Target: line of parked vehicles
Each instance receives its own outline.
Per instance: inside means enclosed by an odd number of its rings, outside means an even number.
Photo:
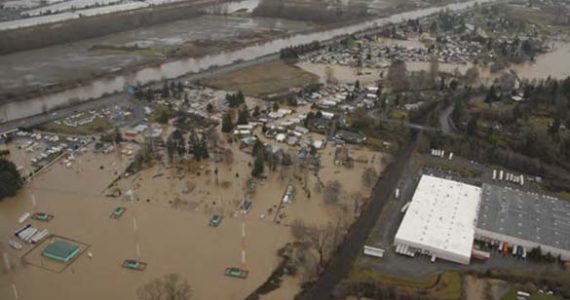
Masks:
[[[488,251],[492,253],[496,253],[501,254],[504,256],[511,255],[520,259],[527,259],[527,249],[520,245],[512,245],[507,242],[491,241],[477,241],[476,244],[482,250]]]

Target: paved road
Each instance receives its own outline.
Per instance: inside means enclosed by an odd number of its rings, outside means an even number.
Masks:
[[[350,231],[322,275],[310,290],[301,295],[301,299],[308,299],[312,300],[321,299],[329,299],[334,288],[345,276],[350,270],[357,255],[361,252],[366,241],[379,216],[395,189],[400,177],[406,168],[407,163],[415,149],[417,142],[418,131],[414,130],[412,136],[411,141],[400,150],[394,159],[394,163],[389,166],[382,178],[375,186],[371,200],[368,207],[353,225]]]
[[[439,121],[441,129],[444,134],[452,134],[456,131],[455,126],[450,117],[455,107],[455,104],[451,104],[440,113],[439,117]]]

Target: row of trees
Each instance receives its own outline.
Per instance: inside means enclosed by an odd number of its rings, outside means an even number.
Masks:
[[[161,89],[155,90],[151,87],[144,88],[140,85],[134,86],[134,96],[139,100],[154,101],[156,94],[160,94],[160,96],[164,99],[172,97],[177,98],[182,98],[183,94],[187,103],[188,101],[187,95],[184,92],[184,88],[183,84],[179,81],[173,81],[167,82],[165,81]]]
[[[284,59],[296,59],[301,55],[315,51],[316,51],[322,48],[322,47],[318,41],[314,41],[310,43],[294,46],[284,48],[280,50],[280,57]]]
[[[171,162],[177,159],[184,158],[188,154],[192,154],[196,160],[200,160],[209,158],[208,147],[205,134],[198,135],[195,131],[191,131],[188,138],[188,142],[186,145],[184,133],[181,130],[177,129],[171,133],[166,142],[166,146],[168,157]]]
[[[229,107],[234,108],[238,107],[243,104],[245,104],[245,97],[241,90],[240,90],[236,93],[230,93],[226,94],[226,100],[228,103]]]
[[[233,111],[229,111],[225,113],[222,117],[222,126],[221,131],[225,133],[230,133],[234,129],[235,125],[245,125],[249,123],[250,115],[248,107],[244,103],[237,111],[237,120],[235,124],[232,117]],[[254,115],[260,115],[259,107],[256,107],[253,112]]]

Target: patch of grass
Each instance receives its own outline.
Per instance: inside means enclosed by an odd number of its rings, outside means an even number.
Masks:
[[[366,144],[369,147],[373,150],[376,151],[382,151],[386,150],[384,146],[383,141],[377,138],[371,137],[367,137]]]
[[[556,296],[542,293],[537,293],[535,294],[531,294],[529,300],[561,300],[563,299]],[[515,300],[517,299],[516,295],[516,291],[512,288],[508,293],[501,297],[501,300]]]
[[[303,70],[293,65],[288,64],[281,60],[276,60],[227,73],[218,75],[203,81],[203,84],[217,89],[232,90],[241,90],[245,95],[257,97],[267,96],[271,94],[285,92],[291,88],[296,87],[301,87],[318,82],[318,76]]]
[[[196,57],[203,56],[209,54],[216,53],[228,48],[229,42],[227,46],[220,42],[216,44],[214,43],[196,43],[188,42],[183,44],[178,48],[179,54],[185,56]]]
[[[550,126],[551,122],[553,121],[552,118],[545,117],[539,116],[532,116],[528,121],[530,126],[535,130],[539,132],[546,132]]]
[[[58,123],[54,122],[47,123],[40,126],[39,130],[56,133],[67,134],[77,134],[82,135],[105,132],[113,128],[113,124],[103,117],[97,117],[90,123],[86,124],[82,126],[75,127],[71,127],[66,125],[62,122]]]
[[[148,118],[149,121],[158,123],[165,124],[167,123],[169,119],[174,118],[176,115],[176,111],[172,109],[165,107],[161,107],[152,112],[152,113]]]
[[[490,105],[482,98],[474,101],[469,105],[470,111],[475,112],[501,113],[509,111],[514,108],[514,103],[510,103],[509,101],[500,101],[494,102]]]
[[[95,51],[103,53],[114,54],[129,53],[147,57],[164,57],[163,53],[160,49],[148,48],[144,48],[124,46],[100,45],[95,45],[90,48],[89,51]]]
[[[354,280],[369,280],[378,281],[384,283],[388,285],[392,285],[400,287],[413,289],[418,288],[429,288],[433,286],[437,283],[438,278],[437,274],[432,276],[420,279],[414,279],[402,277],[397,277],[385,274],[368,269],[362,268],[352,272],[349,277]]]
[[[453,300],[461,298],[462,279],[460,273],[455,271],[447,271],[439,275],[431,275],[431,276],[419,279],[415,279],[402,277],[397,277],[384,274],[368,269],[360,269],[351,273],[350,278],[354,280],[369,280],[382,282],[384,284],[398,287],[402,291],[411,294],[415,294],[418,288],[426,291],[426,297],[443,300]]]
[[[556,196],[563,200],[570,201],[570,192],[558,192],[560,193],[556,193]]]
[[[433,299],[460,299],[462,290],[462,280],[461,276],[458,272],[448,271],[441,274],[440,280],[438,284],[434,288],[429,290],[428,293]]]
[[[525,20],[530,22],[536,25],[543,31],[551,31],[553,30],[570,32],[570,26],[566,26],[556,23],[556,19],[553,14],[543,10],[518,6],[509,5],[506,10],[506,11],[512,18],[520,20]]]
[[[400,110],[394,110],[390,112],[389,117],[393,119],[402,120],[406,120],[408,117],[408,112]]]

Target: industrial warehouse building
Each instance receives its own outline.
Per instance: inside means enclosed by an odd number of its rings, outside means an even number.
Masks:
[[[570,260],[570,203],[547,195],[522,191],[508,187],[502,187],[484,184],[482,188],[482,195],[475,237],[479,239],[507,242],[511,245],[518,245],[529,249],[540,247],[543,253],[550,253],[554,256],[560,256],[564,260]]]
[[[469,264],[471,256],[475,232],[474,230],[481,193],[481,188],[479,187],[455,181],[427,175],[423,175],[420,180],[407,211],[395,237],[395,244],[414,248],[430,255],[434,255],[438,258],[464,264]]]
[[[559,256],[564,260],[570,260],[570,203],[563,201],[551,196],[517,190],[512,188],[485,184],[481,187],[423,174],[396,235],[395,245],[405,247],[446,260],[463,264],[469,264],[472,254],[474,238],[495,241],[524,247],[529,250],[540,246],[543,253],[549,253],[554,256]]]

